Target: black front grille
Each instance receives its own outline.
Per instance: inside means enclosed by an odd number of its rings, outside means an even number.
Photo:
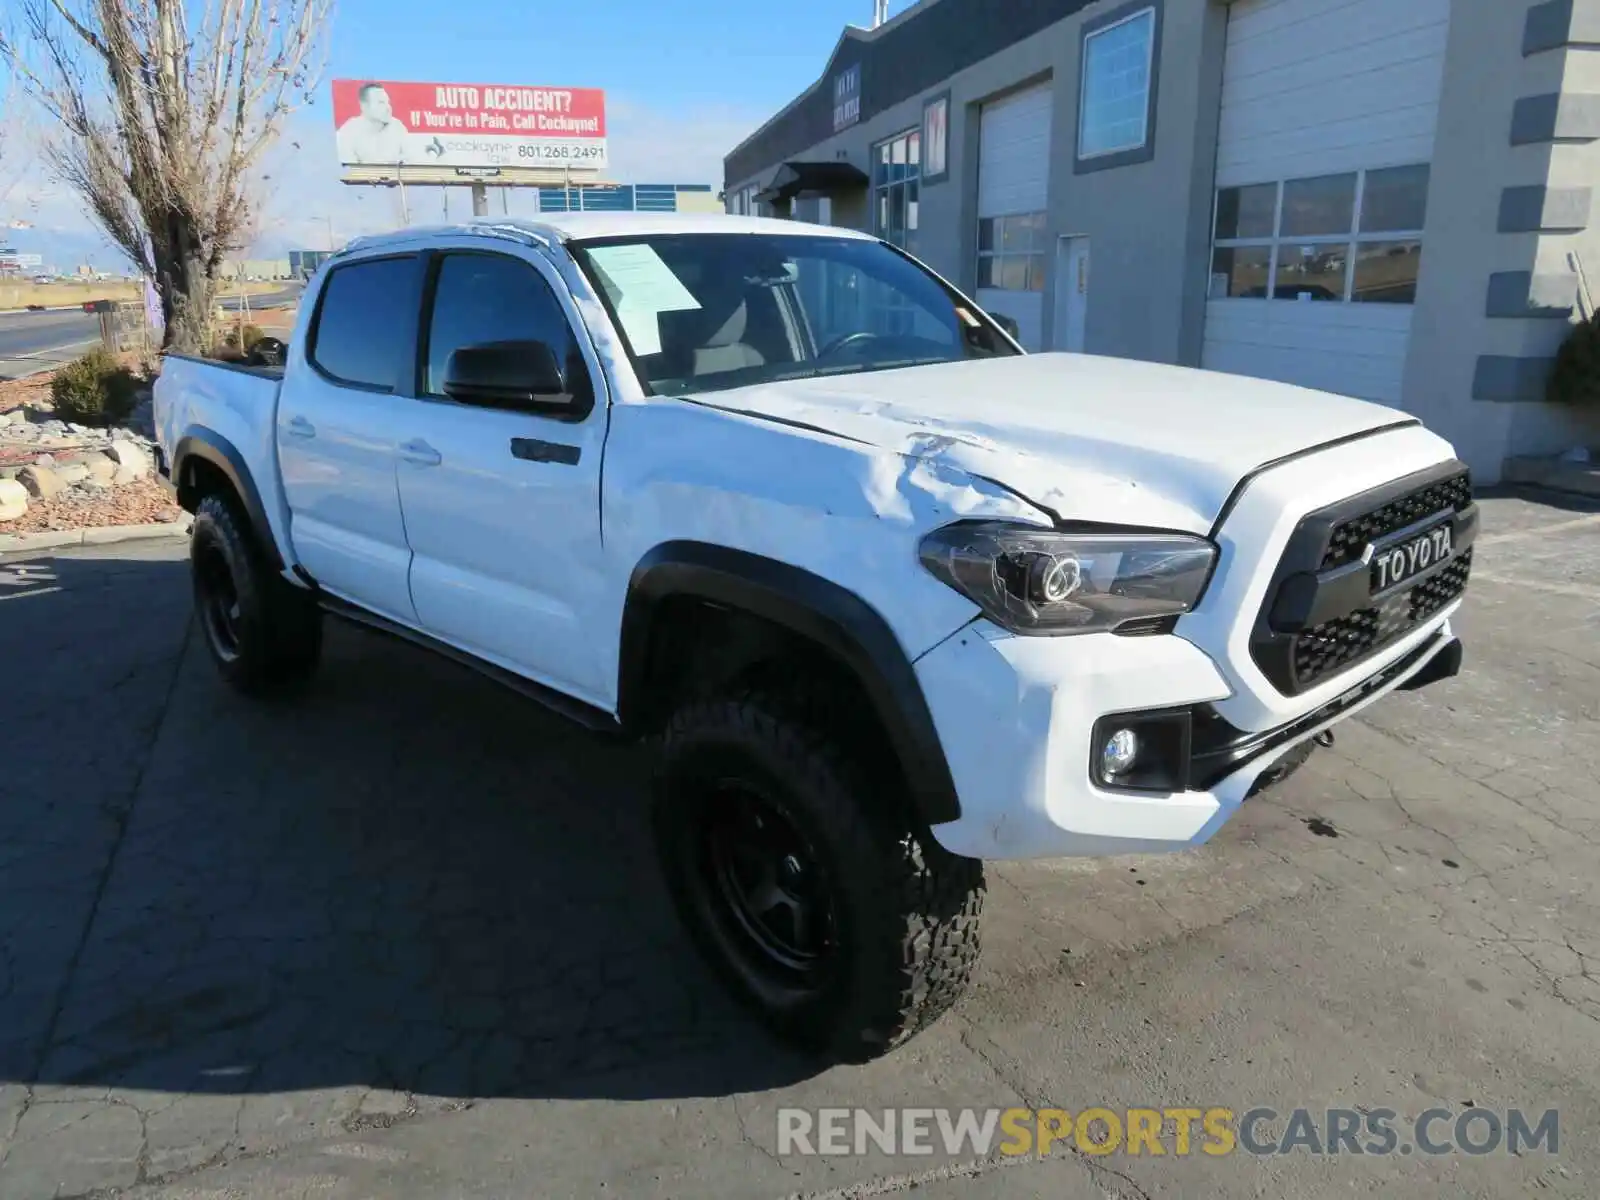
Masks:
[[[1335,526],[1320,565],[1324,571],[1360,559],[1368,544],[1436,513],[1464,511],[1472,502],[1469,474],[1462,473],[1391,501],[1365,514],[1342,522]]]
[[[1460,597],[1466,584],[1479,522],[1466,465],[1454,459],[1306,514],[1291,535],[1256,618],[1250,641],[1252,660],[1283,695],[1297,695],[1345,671],[1402,639]],[[1374,599],[1367,549],[1423,523],[1433,515],[1449,520],[1455,557],[1431,575]]]
[[[1294,640],[1294,676],[1301,691],[1313,685],[1322,678],[1355,663],[1394,641],[1445,607],[1463,593],[1471,570],[1472,552],[1469,548],[1442,570],[1412,588],[1375,605],[1303,630]]]

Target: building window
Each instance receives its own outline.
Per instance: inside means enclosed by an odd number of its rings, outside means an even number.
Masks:
[[[913,129],[874,146],[871,183],[872,189],[874,230],[879,237],[911,253],[915,253],[919,216],[921,132]]]
[[[1209,298],[1277,299],[1310,302],[1411,304],[1415,302],[1431,168],[1422,164],[1218,189]]]
[[[1077,156],[1080,162],[1142,152],[1150,145],[1157,17],[1156,8],[1150,6],[1085,33],[1082,54]]]
[[[1046,265],[1045,242],[1045,213],[1040,212],[979,219],[978,239],[977,287],[1010,291],[1043,291]]]
[[[926,185],[948,179],[949,169],[948,155],[950,112],[950,94],[946,92],[924,103],[922,133],[922,180]]]

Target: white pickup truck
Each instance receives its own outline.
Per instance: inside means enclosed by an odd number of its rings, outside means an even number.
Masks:
[[[590,214],[405,230],[352,243],[309,284],[280,372],[168,356],[155,392],[163,471],[195,519],[191,550],[196,605],[210,651],[226,680],[250,692],[300,682],[317,664],[322,612],[344,616],[464,661],[592,727],[656,740],[654,824],[665,876],[687,927],[710,962],[783,1035],[839,1058],[865,1059],[904,1041],[953,1004],[976,962],[984,860],[1174,850],[1203,844],[1250,796],[1296,767],[1332,725],[1393,691],[1455,675],[1462,653],[1449,624],[1467,582],[1478,518],[1466,470],[1446,443],[1400,411],[1273,383],[1124,360],[1022,352],[998,321],[899,249],[853,231],[750,218]]]

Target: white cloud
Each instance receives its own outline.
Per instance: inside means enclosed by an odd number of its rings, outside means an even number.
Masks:
[[[613,166],[609,176],[622,182],[685,183],[707,183],[721,190],[723,157],[765,120],[765,114],[756,114],[729,107],[705,108],[676,111],[647,107],[626,99],[612,99],[608,105],[609,154]]]

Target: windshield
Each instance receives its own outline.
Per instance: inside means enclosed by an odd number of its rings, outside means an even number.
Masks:
[[[978,309],[907,258],[878,241],[830,237],[714,233],[609,239],[573,246],[574,254],[607,303],[648,392],[677,395],[831,374],[845,374],[1020,353]]]

